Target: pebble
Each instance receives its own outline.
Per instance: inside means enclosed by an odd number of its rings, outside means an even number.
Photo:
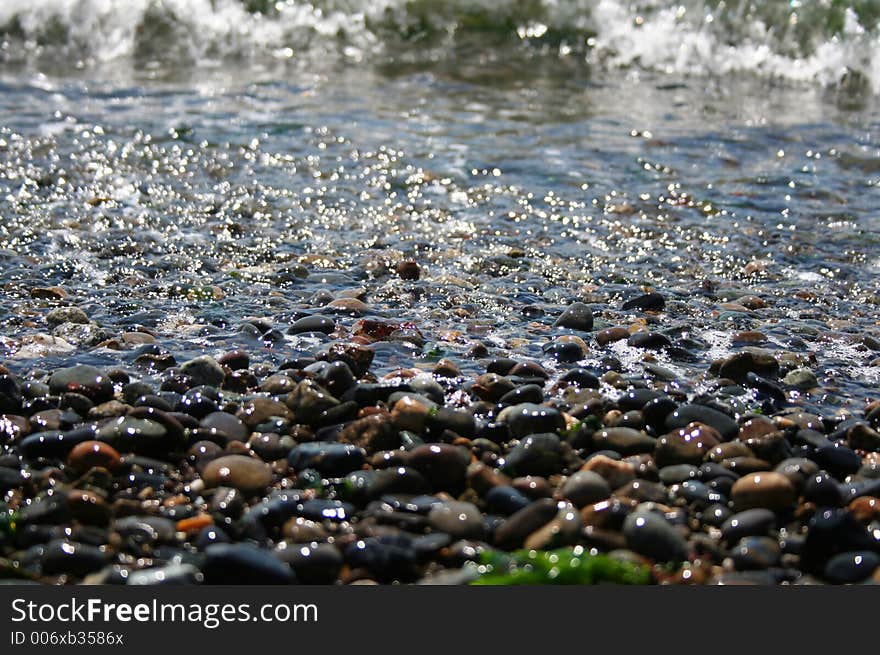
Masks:
[[[626,539],[627,546],[632,550],[644,556],[659,562],[680,561],[686,560],[688,552],[687,541],[681,533],[660,515],[650,511],[641,511],[637,510],[624,519],[622,532]]]
[[[834,584],[850,584],[862,582],[871,576],[880,566],[880,555],[872,551],[857,551],[855,552],[847,552],[838,554],[829,559],[823,571],[825,579]]]
[[[477,539],[481,537],[483,532],[483,516],[479,509],[471,503],[465,502],[450,501],[436,505],[431,509],[428,515],[428,521],[433,529],[449,535],[454,539]]]
[[[533,434],[554,432],[565,427],[565,421],[560,412],[550,407],[528,403],[522,403],[502,410],[498,417],[499,421],[507,424],[513,437],[519,439]]]
[[[735,543],[745,537],[767,535],[776,523],[776,516],[771,510],[764,508],[755,508],[732,514],[721,526],[721,536],[729,544]]]
[[[593,442],[596,449],[606,449],[614,451],[626,456],[653,452],[657,446],[657,440],[642,431],[624,427],[602,429],[593,435]]]
[[[570,501],[579,508],[607,499],[611,496],[611,487],[603,477],[594,471],[578,471],[568,477],[559,492],[561,497]]]
[[[794,504],[796,496],[794,487],[787,477],[779,473],[768,471],[757,473],[752,473],[745,475],[734,483],[732,491],[732,500],[737,508],[743,510],[754,508],[765,508],[778,511],[788,509]]]
[[[561,472],[565,463],[565,457],[561,440],[556,434],[545,433],[547,434],[532,434],[528,436],[512,449],[506,458],[502,470],[506,475],[519,476],[531,475],[544,476]]]
[[[209,462],[202,473],[202,477],[207,487],[216,487],[223,486],[232,487],[246,493],[256,493],[264,491],[272,482],[273,477],[271,467],[258,459],[241,455],[229,455],[220,457]]]
[[[214,543],[205,548],[205,559],[202,569],[205,584],[236,585],[242,584],[263,585],[293,584],[296,580],[295,574],[289,565],[276,557],[270,552],[257,547],[242,543]]]
[[[50,376],[48,383],[50,392],[54,394],[60,394],[68,392],[77,393],[86,397],[94,403],[103,403],[113,398],[113,385],[109,378],[98,369],[88,365],[78,365],[73,367],[58,370]]]
[[[81,442],[73,447],[68,455],[67,464],[80,473],[84,473],[94,467],[101,467],[113,472],[119,471],[122,467],[121,456],[114,448],[105,443],[95,440]]]
[[[594,323],[594,318],[593,313],[589,306],[580,302],[575,302],[568,306],[564,312],[554,321],[554,326],[587,332],[592,331]]]
[[[363,449],[351,444],[324,442],[306,442],[297,446],[290,452],[288,459],[290,466],[299,471],[305,469],[314,469],[329,477],[340,477],[354,470],[361,468],[365,461],[365,453]]]
[[[184,363],[180,367],[180,372],[192,380],[192,386],[202,386],[219,387],[225,378],[225,373],[221,365],[213,358],[209,356],[202,356],[190,360]]]

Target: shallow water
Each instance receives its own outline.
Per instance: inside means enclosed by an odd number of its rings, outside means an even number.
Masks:
[[[822,387],[812,392],[789,391],[791,400],[825,412],[874,398],[880,370],[863,337],[878,334],[880,131],[877,97],[869,90],[825,85],[822,74],[803,85],[761,74],[693,75],[688,69],[660,72],[665,66],[600,66],[586,58],[486,34],[435,50],[408,49],[360,60],[333,57],[321,63],[273,56],[199,63],[125,59],[68,66],[39,53],[7,58],[0,75],[0,355],[11,369],[32,375],[66,362],[128,365],[134,351],[106,341],[130,330],[149,329],[179,359],[245,347],[256,360],[277,363],[319,347],[318,338],[286,335],[289,323],[341,294],[360,295],[370,306],[368,317],[413,323],[422,337],[374,344],[376,375],[404,366],[430,367],[442,355],[457,360],[465,372],[485,370],[483,364],[462,358],[475,341],[486,343],[492,354],[534,358],[553,368],[541,351],[559,311],[576,299],[593,304],[598,328],[651,321],[674,338],[692,338],[693,362],[658,352],[655,359],[679,376],[671,385],[689,394],[701,391],[708,363],[731,352],[733,333],[758,329],[768,337],[767,349],[801,355],[817,374]],[[32,288],[60,285],[104,332],[63,326],[54,332],[65,340],[46,343],[45,315],[57,302],[31,298]],[[585,363],[601,373],[612,354],[633,379],[645,375],[644,352],[620,344],[592,350]],[[654,317],[620,309],[624,300],[649,285],[667,296],[667,310]],[[411,258],[423,267],[420,281],[400,280],[393,266]],[[751,311],[721,306],[746,294],[763,297],[768,307]],[[359,317],[342,315],[343,332],[356,328]]]

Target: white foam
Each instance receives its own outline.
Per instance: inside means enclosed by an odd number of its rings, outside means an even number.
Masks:
[[[0,27],[19,26],[4,37],[8,44],[0,56],[10,60],[58,50],[63,56],[83,59],[84,65],[130,57],[166,57],[201,63],[226,57],[294,59],[308,55],[334,54],[355,62],[405,47],[421,48],[419,39],[405,38],[424,31],[454,40],[458,31],[472,29],[509,30],[511,39],[564,39],[559,51],[585,57],[594,64],[611,68],[644,68],[676,74],[724,75],[743,72],[798,82],[835,83],[847,70],[861,71],[876,89],[880,89],[880,38],[874,26],[863,27],[852,7],[844,11],[842,28],[832,33],[841,11],[836,6],[775,0],[759,4],[700,0],[598,0],[312,0],[279,0],[267,14],[249,12],[242,0],[1,0]],[[794,25],[804,44],[794,44]]]

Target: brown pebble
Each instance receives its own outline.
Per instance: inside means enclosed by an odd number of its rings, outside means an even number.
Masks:
[[[409,260],[398,263],[395,269],[396,272],[401,279],[408,280],[417,280],[420,278],[421,270],[418,264],[415,261]]]
[[[734,483],[730,493],[735,506],[738,511],[754,508],[765,508],[773,510],[783,510],[792,506],[796,500],[794,487],[788,478],[777,472],[764,471],[745,475]]]
[[[614,342],[626,339],[630,336],[628,330],[622,327],[613,327],[599,331],[596,336],[597,343],[601,346]]]
[[[111,471],[118,471],[121,467],[121,455],[111,446],[101,441],[87,441],[76,445],[70,452],[67,460],[69,465],[76,470],[82,473],[94,467],[101,467]]]
[[[243,455],[236,454],[224,456],[211,461],[205,468],[201,476],[208,487],[226,486],[233,487],[247,493],[262,491],[272,483],[272,471],[270,466],[257,459]]]

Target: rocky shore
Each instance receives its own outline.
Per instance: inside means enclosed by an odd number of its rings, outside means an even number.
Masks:
[[[514,583],[524,567],[550,553],[544,573],[528,582],[588,581],[561,569],[551,553],[567,553],[592,567],[589,581],[690,584],[831,584],[880,582],[880,403],[862,398],[824,404],[816,353],[805,347],[764,348],[770,338],[757,330],[730,330],[731,349],[716,359],[708,345],[668,317],[669,294],[634,287],[604,303],[601,288],[584,301],[548,308],[531,317],[542,333],[536,357],[506,352],[478,335],[448,334],[428,343],[420,325],[373,314],[369,293],[327,295],[285,324],[251,320],[250,330],[278,334],[276,352],[285,354],[284,334],[314,345],[271,364],[243,349],[179,358],[153,329],[105,330],[65,299],[63,288],[34,288],[30,297],[44,304],[45,348],[61,334],[93,332],[91,348],[119,353],[119,366],[64,362],[68,353],[52,352],[59,364],[46,370],[10,360],[0,368],[0,494],[0,576],[14,582],[144,584],[207,583]],[[773,299],[746,295],[716,299],[722,312],[751,318],[771,316]],[[420,264],[403,260],[392,273],[404,284],[419,280]],[[378,374],[373,359],[390,345],[411,355],[390,357]],[[857,345],[868,359],[880,344],[867,335]],[[625,358],[639,363],[639,375],[622,365]],[[688,367],[690,378],[682,378],[676,362]]]

